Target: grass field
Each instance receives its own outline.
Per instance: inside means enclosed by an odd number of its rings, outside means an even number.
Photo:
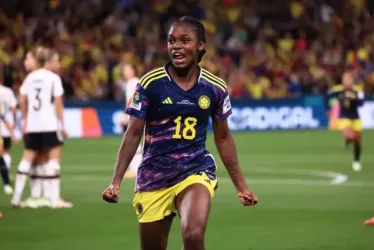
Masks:
[[[293,132],[235,133],[242,168],[250,185],[259,194],[260,202],[256,208],[243,208],[237,199],[234,189],[221,163],[218,170],[221,184],[213,203],[206,240],[208,250],[362,250],[374,250],[374,228],[363,227],[363,220],[374,215],[374,131],[364,133],[363,171],[356,173],[351,170],[352,149],[343,149],[343,141],[339,133],[325,131],[303,131]],[[0,210],[4,215],[4,219],[0,221],[0,250],[90,250],[119,249],[134,250],[139,249],[136,218],[131,205],[134,181],[125,181],[122,190],[120,203],[116,205],[104,203],[101,199],[101,193],[110,181],[120,137],[108,137],[99,139],[69,140],[66,144],[63,160],[62,194],[65,199],[74,202],[75,207],[69,210],[31,209],[18,210],[11,208],[9,204],[10,198],[0,194]],[[175,219],[168,249],[179,250],[182,245],[179,230],[179,220]],[[14,165],[18,164],[21,148],[18,144],[14,149]],[[212,141],[213,136],[209,135],[208,148],[218,157]],[[346,182],[339,184],[331,184],[335,179],[338,183],[344,181],[344,176],[349,177]]]

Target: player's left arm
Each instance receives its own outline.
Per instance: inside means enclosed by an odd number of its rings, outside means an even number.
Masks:
[[[4,117],[3,121],[5,125],[5,126],[10,133],[13,140],[14,138],[14,129],[11,123]]]
[[[237,154],[236,145],[229,128],[227,119],[231,113],[231,105],[229,97],[227,91],[222,94],[218,100],[212,115],[214,138],[215,144],[222,160],[238,193],[238,196],[242,204],[246,206],[256,205],[258,201],[256,194],[249,189],[246,182],[240,167]]]
[[[27,96],[25,95],[20,91],[21,92],[19,98],[19,106],[21,111],[22,127],[22,133],[26,134],[27,120],[27,104],[28,106],[27,100]]]
[[[11,111],[13,119],[13,130],[15,130],[17,126],[17,111],[16,107],[11,107]]]
[[[61,78],[58,76],[57,75],[53,88],[53,93],[55,108],[57,117],[60,124],[60,128],[64,136],[66,136],[66,132],[64,124],[64,107],[63,98],[64,90],[63,90]]]
[[[256,205],[258,201],[256,194],[249,189],[246,182],[240,167],[237,155],[236,145],[231,133],[229,129],[227,120],[213,120],[214,141],[220,156],[223,162],[238,193],[239,198],[244,206],[248,206],[252,205]]]
[[[28,108],[28,101],[27,94],[29,90],[27,76],[20,88],[19,95],[18,104],[19,102],[19,106],[21,113],[22,127],[22,131],[25,135],[26,131],[27,124],[27,120],[28,112],[27,114]]]

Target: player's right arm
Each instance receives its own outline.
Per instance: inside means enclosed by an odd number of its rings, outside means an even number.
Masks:
[[[147,92],[142,86],[138,85],[136,91],[133,96],[128,105],[126,112],[130,117],[128,127],[124,136],[118,153],[115,167],[111,185],[104,191],[103,195],[103,199],[108,202],[112,203],[116,203],[118,202],[120,186],[124,175],[128,167],[136,152],[140,142],[143,132],[148,109],[150,102],[149,94]]]
[[[329,116],[331,107],[330,102],[333,98],[336,98],[340,90],[341,92],[342,87],[338,85],[339,86],[334,86],[330,89],[327,92],[324,99],[325,109],[327,115]]]

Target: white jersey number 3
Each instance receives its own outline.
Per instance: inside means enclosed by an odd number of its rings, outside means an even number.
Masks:
[[[42,101],[40,95],[42,89],[40,88],[35,88],[35,95],[33,107],[34,111],[39,111],[41,109],[42,105]]]

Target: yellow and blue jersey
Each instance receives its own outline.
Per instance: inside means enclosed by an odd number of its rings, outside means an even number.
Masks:
[[[358,112],[359,107],[363,105],[364,101],[364,94],[361,88],[357,86],[349,90],[345,89],[342,85],[338,85],[331,88],[328,92],[326,100],[326,106],[328,110],[330,106],[329,104],[330,100],[335,99],[338,101],[340,109],[339,118],[343,119],[359,119],[359,110]]]
[[[216,164],[213,157],[206,149],[206,136],[209,119],[226,120],[231,113],[231,106],[225,82],[204,69],[199,68],[199,77],[195,85],[188,91],[181,89],[173,80],[167,72],[168,64],[144,75],[140,80],[135,93],[127,108],[126,113],[136,118],[145,120],[145,132],[143,160],[138,170],[136,191],[148,191],[172,186],[197,173],[206,173],[210,178],[215,179]]]

